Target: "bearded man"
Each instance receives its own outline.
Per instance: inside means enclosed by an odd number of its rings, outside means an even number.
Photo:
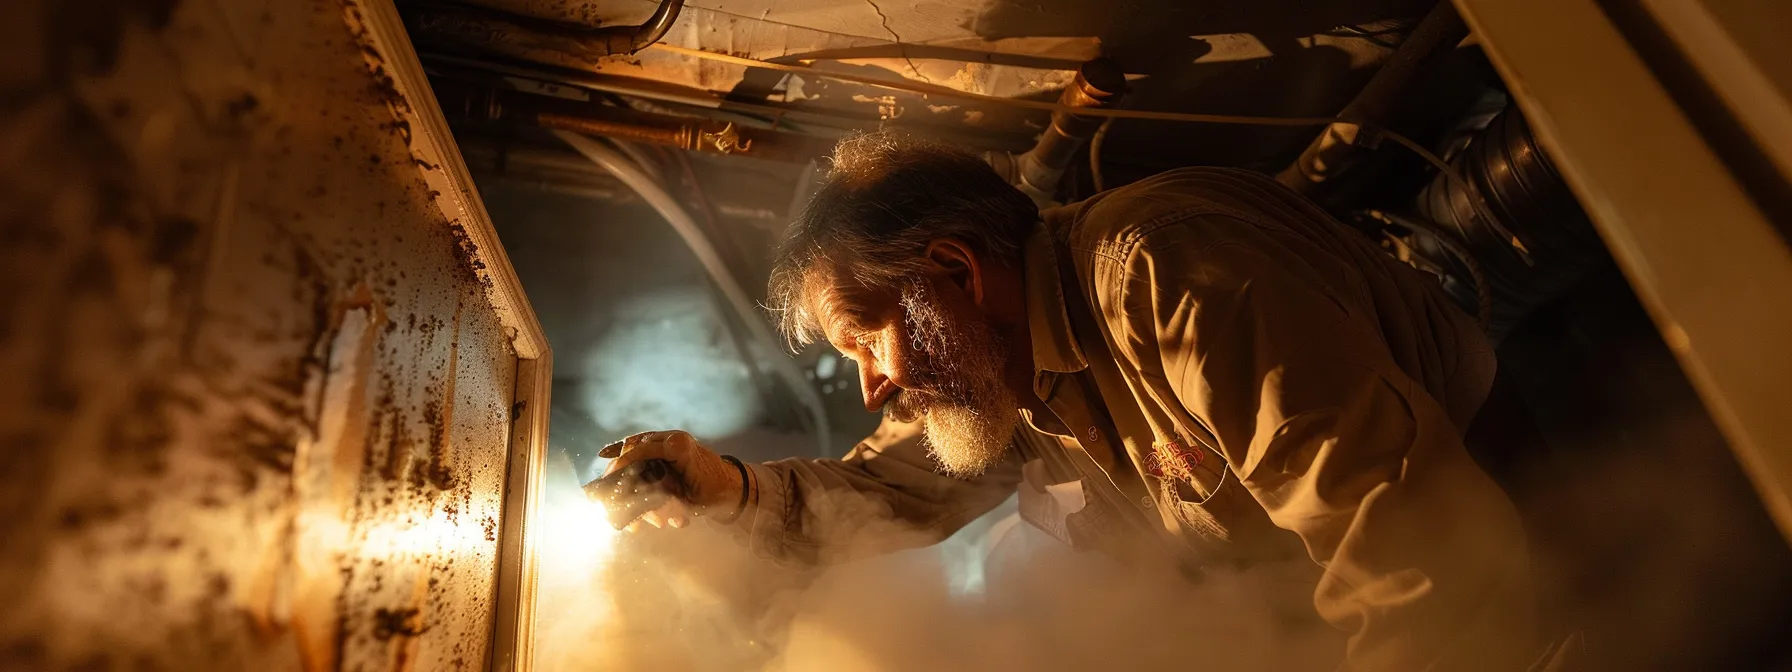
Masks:
[[[1170,557],[1193,571],[1292,562],[1308,572],[1306,610],[1350,634],[1346,667],[1369,670],[1520,670],[1536,658],[1524,536],[1514,506],[1465,451],[1463,435],[1492,387],[1496,361],[1487,339],[1427,276],[1399,263],[1313,204],[1260,175],[1232,169],[1179,169],[1044,213],[975,156],[934,143],[879,132],[843,141],[825,182],[786,234],[770,286],[771,307],[794,344],[824,339],[858,365],[866,409],[887,413],[882,428],[838,460],[791,460],[749,465],[715,454],[682,432],[650,432],[605,448],[611,471],[647,457],[672,460],[685,479],[686,501],[642,516],[647,525],[684,527],[692,509],[737,531],[764,555],[804,562],[831,562],[943,539],[1019,490],[1021,516],[1068,544],[1128,558]],[[882,518],[917,533],[864,533]]]

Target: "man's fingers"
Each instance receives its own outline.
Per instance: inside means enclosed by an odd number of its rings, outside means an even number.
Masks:
[[[628,444],[659,444],[681,449],[687,448],[693,443],[689,433],[681,430],[658,431],[646,432],[632,436],[625,440]]]
[[[645,513],[625,527],[625,531],[634,532],[639,530],[643,524],[658,528],[682,528],[688,525],[692,517],[689,506],[679,500],[675,499],[660,507]]]
[[[598,453],[599,457],[613,460],[606,466],[603,476],[607,476],[635,462],[653,458],[666,458],[678,463],[697,445],[693,437],[687,432],[680,430],[665,430],[639,433],[605,446]]]
[[[664,520],[667,525],[674,528],[682,528],[687,525],[691,516],[689,508],[682,500],[675,499],[656,510],[656,514]]]
[[[604,458],[613,459],[619,457],[633,446],[646,441],[660,439],[659,435],[669,434],[669,431],[654,431],[634,434],[609,444],[600,449],[598,456]]]
[[[599,453],[599,457],[608,457],[612,459],[606,466],[602,476],[608,476],[629,465],[646,459],[667,457],[664,443],[655,436],[667,432],[648,432],[628,437],[621,441],[606,445]]]
[[[613,459],[620,456],[628,439],[624,439],[609,444],[600,449],[598,456],[602,458]]]

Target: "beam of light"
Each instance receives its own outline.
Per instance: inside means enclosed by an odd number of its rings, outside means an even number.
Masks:
[[[620,533],[607,523],[603,506],[580,497],[544,506],[536,524],[541,535],[539,549],[544,581],[562,578],[577,581],[594,576],[613,558],[617,539]]]
[[[556,451],[550,455],[541,509],[531,522],[538,554],[536,627],[537,669],[548,671],[586,669],[593,663],[587,654],[602,655],[609,647],[598,642],[616,621],[617,611],[610,566],[615,562],[621,533],[609,526],[603,507],[587,498],[579,486],[587,476],[577,472],[564,453]],[[592,467],[601,471],[601,463]]]

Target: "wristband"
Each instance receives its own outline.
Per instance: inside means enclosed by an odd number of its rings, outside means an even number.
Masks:
[[[726,523],[731,523],[743,513],[749,500],[750,489],[752,484],[748,470],[740,460],[731,455],[720,455],[721,459],[731,464],[739,471],[742,485],[741,495],[734,510],[724,518],[716,518],[717,522]]]

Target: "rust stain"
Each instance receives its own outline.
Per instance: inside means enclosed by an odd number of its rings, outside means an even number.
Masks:
[[[380,326],[384,319],[383,309],[364,284],[339,307],[322,378],[315,437],[300,442],[294,458],[294,492],[297,509],[294,550],[296,577],[293,592],[293,627],[299,639],[299,650],[305,670],[335,670],[340,660],[341,623],[338,607],[347,578],[341,564],[352,549],[346,522],[352,519],[368,442],[368,391],[375,365],[374,353]]]
[[[455,476],[451,468],[451,445],[456,398],[460,347],[460,335],[464,302],[457,300],[451,336],[442,398],[434,403],[433,413],[426,413],[430,418],[432,435],[427,476],[429,483],[440,490],[449,490],[455,487]]]
[[[391,654],[389,669],[393,672],[410,672],[415,668],[422,642],[420,637],[429,630],[426,612],[430,589],[436,582],[429,577],[430,571],[427,565],[418,569],[411,588],[408,604],[404,608],[376,610],[376,622],[381,611],[387,612],[385,622],[376,624],[373,636],[380,641],[390,640]]]
[[[29,86],[0,121],[0,136],[19,140],[0,174],[17,212],[0,263],[9,298],[0,302],[0,360],[23,362],[15,404],[0,422],[0,487],[19,511],[0,518],[0,587],[13,611],[0,624],[0,666],[24,669],[385,669],[400,645],[411,669],[458,657],[480,661],[491,627],[488,601],[496,547],[473,522],[502,512],[492,485],[501,482],[504,425],[453,403],[509,404],[498,316],[483,302],[476,252],[431,195],[441,159],[364,24],[357,0],[315,3],[249,0],[213,4],[159,0],[106,3],[106,12],[51,0],[17,0],[29,22],[0,23],[0,33],[19,45]],[[453,346],[437,339],[456,312]]]

